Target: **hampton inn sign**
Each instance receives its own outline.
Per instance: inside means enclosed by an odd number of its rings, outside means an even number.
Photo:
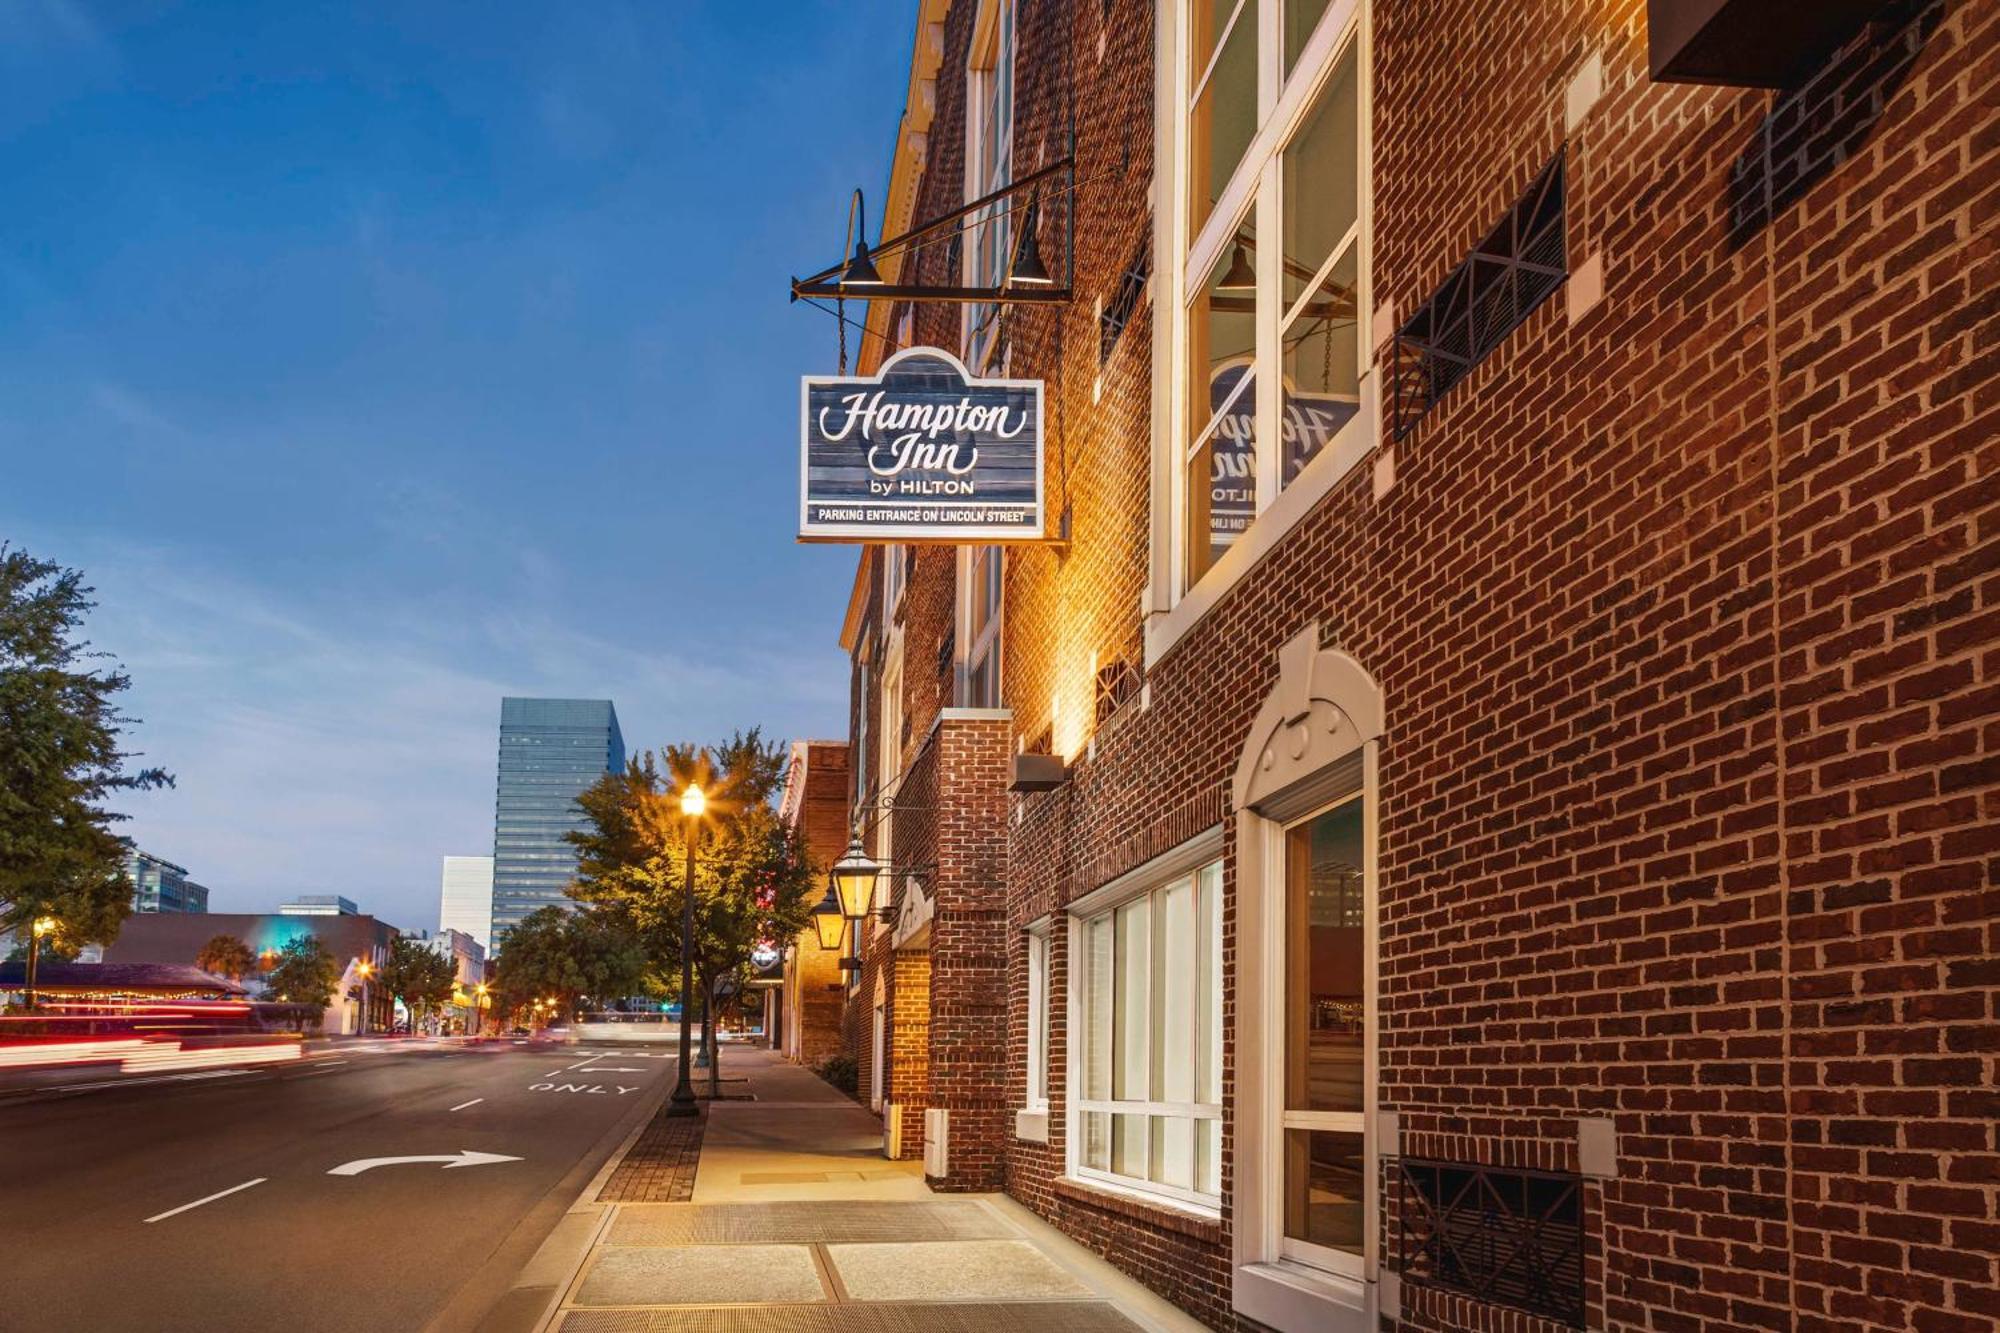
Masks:
[[[977,543],[1041,540],[1044,535],[1043,386],[1040,380],[975,379],[955,357],[932,346],[905,350],[885,362],[876,377],[803,377],[800,540]]]

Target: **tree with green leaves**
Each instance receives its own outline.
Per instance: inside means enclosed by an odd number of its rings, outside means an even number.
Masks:
[[[701,1006],[712,1096],[719,1090],[714,1021],[716,986],[724,977],[746,975],[751,952],[760,942],[783,944],[807,925],[816,881],[800,833],[779,819],[773,806],[785,766],[786,749],[752,729],[715,746],[678,745],[641,753],[620,773],[608,774],[578,798],[587,826],[566,836],[578,850],[578,871],[569,895],[631,924],[655,970],[677,991],[691,821],[680,810],[680,795],[690,782],[700,785],[708,799],[695,838],[695,996],[681,999]]]
[[[401,999],[409,1013],[413,1032],[424,1013],[449,1003],[456,974],[452,959],[416,940],[399,936],[392,943],[388,960],[381,971],[379,983],[393,996]]]
[[[592,998],[601,1002],[640,991],[645,985],[646,953],[627,923],[606,914],[579,912],[552,905],[534,911],[508,930],[492,971],[491,990],[503,1014],[531,1010],[536,1000],[555,1000],[555,1013],[572,1015],[579,999]]]
[[[325,944],[315,935],[296,936],[281,949],[266,982],[270,991],[282,1001],[322,1011],[332,1003],[341,973],[340,966]]]
[[[224,933],[211,937],[196,956],[195,965],[205,971],[239,982],[256,967],[256,956],[247,944],[238,937]]]
[[[115,699],[130,686],[128,676],[79,634],[85,618],[95,605],[80,573],[0,543],[0,928],[20,932],[37,918],[55,918],[61,937],[72,947],[112,941],[130,908],[131,887],[124,870],[127,847],[111,830],[122,817],[105,804],[118,793],[173,785],[171,776],[159,768],[130,769],[134,754],[120,747],[123,731],[135,721],[120,712]]]

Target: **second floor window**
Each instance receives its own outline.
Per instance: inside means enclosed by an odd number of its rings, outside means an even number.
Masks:
[[[984,0],[978,12],[968,67],[966,189],[968,202],[1003,188],[1012,181],[1015,27],[1015,0]],[[966,261],[971,286],[999,287],[1010,264],[1013,229],[1008,218],[1012,200],[1002,200],[971,218]],[[1000,339],[1000,308],[996,303],[967,306],[966,362],[975,374],[995,374],[1004,349]]]
[[[1003,618],[1004,555],[1001,546],[974,547],[962,557],[962,600],[964,632],[960,640],[966,644],[962,706],[976,708],[997,708],[1001,706],[1001,626]]]
[[[1363,185],[1365,134],[1359,0],[1181,0],[1178,137],[1185,206],[1180,272],[1183,296],[1176,334],[1183,389],[1178,407],[1182,587],[1198,581],[1359,411],[1366,352],[1358,327],[1364,303]]]

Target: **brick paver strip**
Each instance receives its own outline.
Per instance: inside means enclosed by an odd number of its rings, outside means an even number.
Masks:
[[[707,1118],[706,1107],[693,1117],[671,1117],[663,1105],[616,1168],[598,1196],[599,1202],[690,1202]]]

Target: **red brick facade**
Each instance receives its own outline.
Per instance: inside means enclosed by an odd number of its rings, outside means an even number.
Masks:
[[[1372,7],[1373,293],[1397,324],[1429,296],[1560,148],[1567,164],[1568,287],[1544,302],[1400,441],[1389,433],[1187,631],[1148,663],[1154,326],[1148,299],[1100,361],[1097,310],[1152,232],[1155,6],[1021,0],[1015,150],[1017,172],[1054,155],[1072,109],[1078,138],[1077,300],[1012,315],[1010,373],[1048,382],[1053,509],[1068,509],[1070,543],[1013,550],[1006,563],[1003,720],[950,716],[956,563],[950,550],[922,549],[891,612],[871,553],[852,639],[859,660],[900,624],[904,787],[929,795],[895,818],[895,862],[935,865],[932,925],[890,965],[873,945],[847,1021],[863,1061],[877,974],[893,998],[889,1099],[904,1106],[904,1153],[920,1152],[922,1109],[950,1110],[950,1167],[938,1187],[1006,1190],[1210,1325],[1235,1327],[1238,1051],[1226,1045],[1220,1217],[1118,1196],[1066,1178],[1067,903],[1219,824],[1224,852],[1224,1031],[1237,1012],[1238,829],[1229,787],[1287,641],[1311,624],[1380,686],[1377,1089],[1393,1156],[1578,1173],[1580,1122],[1610,1118],[1616,1171],[1583,1181],[1588,1328],[1971,1333],[2000,1321],[2000,1013],[2000,305],[2000,5],[1961,0],[1899,5],[1793,93],[1651,83],[1645,4],[1472,0]],[[1553,1330],[1562,1325],[1397,1276],[1395,1170],[1384,1164],[1375,1301],[1385,1328]],[[964,71],[975,3],[948,5],[915,222],[962,203]],[[1048,1142],[1014,1136],[1027,1078],[1026,927],[1051,915]],[[1007,756],[1046,747],[1073,760],[1059,791],[1003,797]],[[1145,694],[1098,718],[1092,677],[1117,661],[1144,672]],[[914,341],[959,347],[959,307],[918,307]],[[1575,81],[1600,61],[1602,92],[1566,117]],[[948,280],[938,248],[915,261],[926,281]],[[880,717],[879,672],[854,706]],[[1601,300],[1578,275],[1601,265]]]

